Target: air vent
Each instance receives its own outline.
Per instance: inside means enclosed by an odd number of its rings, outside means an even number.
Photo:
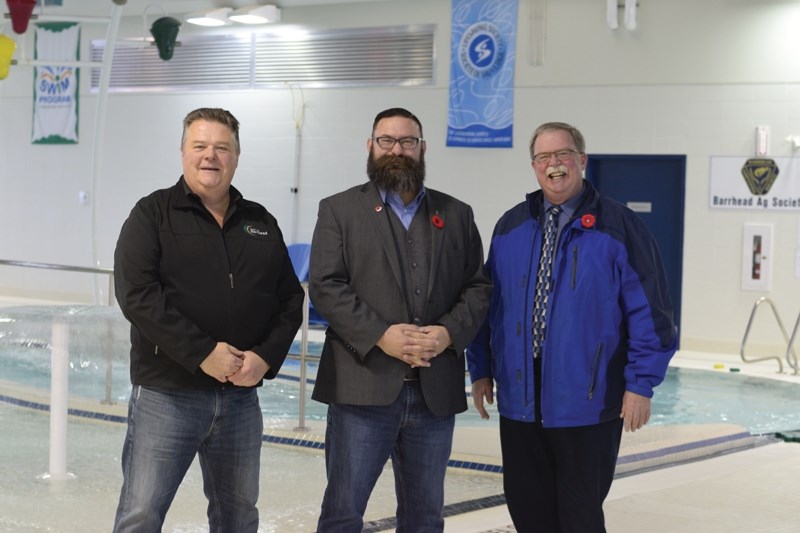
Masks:
[[[318,31],[291,38],[269,33],[254,33],[241,36],[214,35],[179,38],[180,43],[170,61],[161,61],[155,47],[123,41],[119,42],[115,50],[110,80],[110,91],[127,92],[182,90],[282,88],[289,84],[308,87],[419,86],[433,85],[435,25]],[[92,61],[102,61],[105,40],[93,40],[90,45]],[[97,90],[100,77],[100,68],[91,68],[91,90]]]

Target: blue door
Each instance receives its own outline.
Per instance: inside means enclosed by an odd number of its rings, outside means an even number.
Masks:
[[[672,300],[675,310],[675,323],[680,325],[681,309],[682,265],[684,222],[685,181],[686,157],[677,155],[589,155],[585,177],[603,194],[625,204],[636,212],[652,232],[658,244],[665,268]]]

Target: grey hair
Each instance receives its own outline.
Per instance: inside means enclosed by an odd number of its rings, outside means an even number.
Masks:
[[[229,111],[219,108],[198,108],[187,114],[183,121],[183,131],[181,141],[181,147],[183,147],[186,137],[188,128],[196,121],[201,120],[212,122],[216,122],[226,126],[232,131],[234,138],[236,153],[240,154],[239,129],[239,122]]]
[[[539,135],[547,131],[551,131],[555,130],[566,131],[571,137],[577,151],[581,153],[585,153],[585,144],[584,137],[578,129],[569,124],[561,122],[548,122],[539,126],[534,132],[530,141],[529,149],[531,160],[533,160],[534,155],[534,144]]]

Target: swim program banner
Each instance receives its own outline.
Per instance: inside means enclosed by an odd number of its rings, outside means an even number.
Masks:
[[[79,80],[77,67],[69,66],[41,66],[34,69],[34,110],[32,143],[37,144],[74,144],[78,142],[78,92]],[[35,40],[35,58],[40,61],[75,62],[79,59],[80,27],[77,23],[40,23],[36,25]]]
[[[446,146],[477,147],[512,147],[513,119],[513,94],[516,29],[518,0],[453,0],[452,7],[451,65],[447,138]]]

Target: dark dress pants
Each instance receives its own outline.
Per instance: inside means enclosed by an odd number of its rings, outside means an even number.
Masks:
[[[501,416],[500,429],[504,476],[504,489],[508,508],[516,530],[520,533],[589,533],[605,531],[602,506],[611,486],[620,444],[623,421],[618,419],[595,425],[564,428],[543,428],[541,423],[518,422]]]

